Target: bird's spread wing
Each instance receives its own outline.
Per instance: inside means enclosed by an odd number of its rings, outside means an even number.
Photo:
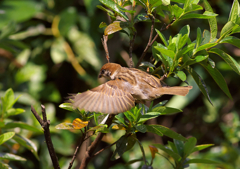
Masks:
[[[111,114],[115,114],[119,113],[124,112],[131,109],[135,104],[135,100],[131,94],[121,89],[121,85],[124,85],[122,81],[120,80],[112,80],[110,81],[105,83],[97,87],[77,95],[72,99],[72,103],[74,108],[78,108],[79,110],[83,110],[93,112],[98,112]]]

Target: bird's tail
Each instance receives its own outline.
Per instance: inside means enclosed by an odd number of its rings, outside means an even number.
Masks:
[[[189,90],[193,89],[192,88],[192,86],[178,86],[170,87],[166,86],[161,88],[160,89],[161,94],[178,95],[185,96],[188,94]]]

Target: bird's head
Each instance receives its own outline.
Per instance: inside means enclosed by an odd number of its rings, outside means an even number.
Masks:
[[[111,80],[115,79],[116,74],[117,75],[121,68],[121,65],[114,63],[105,63],[107,64],[103,65],[101,69],[98,77],[101,78],[101,77],[105,77],[109,79],[113,79]]]

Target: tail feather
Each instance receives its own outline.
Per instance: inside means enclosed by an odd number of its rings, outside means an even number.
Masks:
[[[177,95],[186,96],[188,93],[190,89],[191,91],[192,87],[193,86],[179,86],[169,87],[165,86],[167,87],[163,87],[161,88],[161,92],[162,94]]]

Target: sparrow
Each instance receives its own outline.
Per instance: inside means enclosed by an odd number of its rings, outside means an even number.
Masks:
[[[172,95],[179,95],[183,96],[187,95],[192,86],[179,87],[181,86],[170,87],[162,83],[160,79],[141,70],[134,68],[127,68],[115,63],[107,63],[103,65],[98,76],[99,78],[106,77],[109,81],[94,88],[85,92],[74,95],[70,98],[73,108],[76,109],[83,110],[91,112],[98,112],[110,114],[117,114],[129,110],[135,106],[135,101],[150,101],[160,97],[160,96],[165,94]]]

